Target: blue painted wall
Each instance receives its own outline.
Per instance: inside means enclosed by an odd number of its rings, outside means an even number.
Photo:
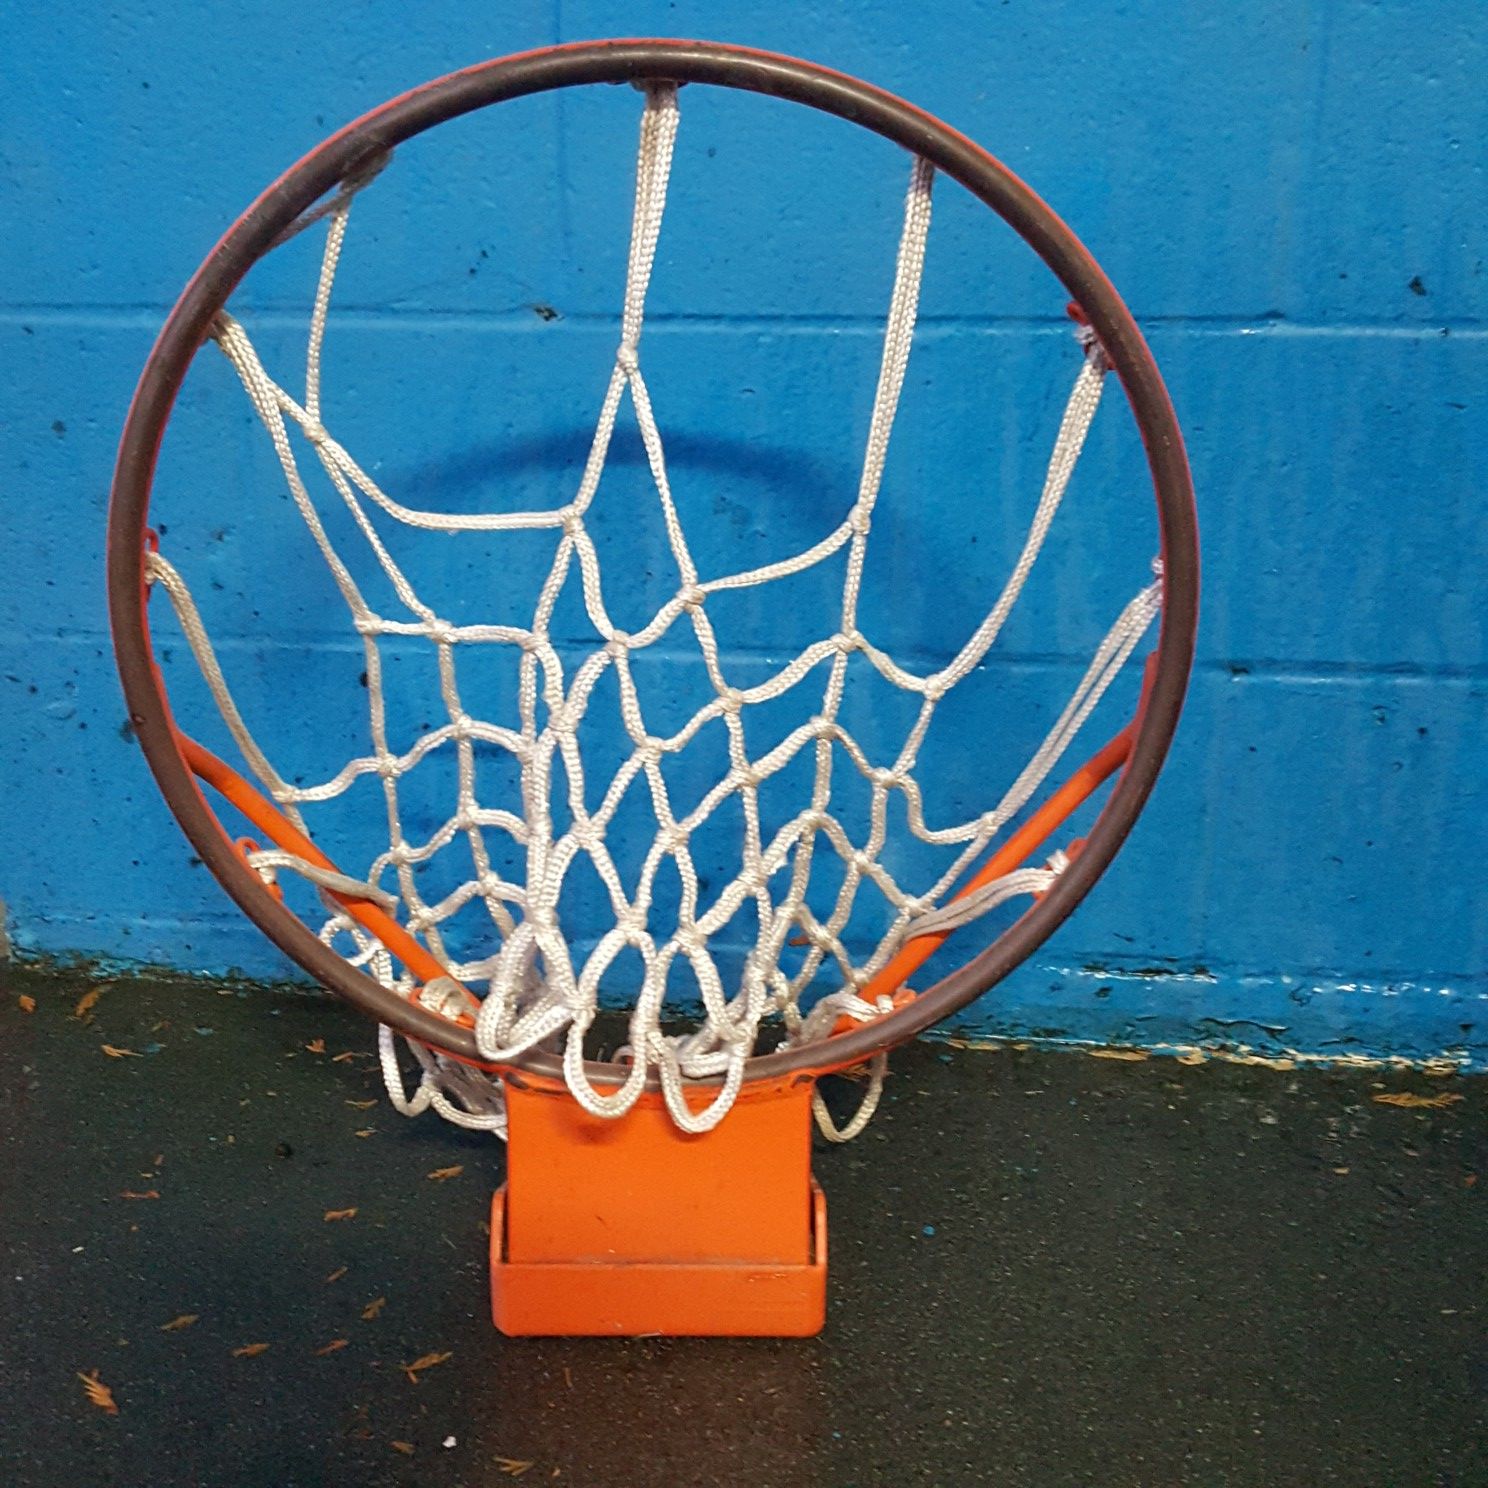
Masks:
[[[0,376],[0,710],[0,890],[17,947],[275,974],[284,967],[193,867],[126,731],[106,635],[100,563],[110,461],[133,381],[168,303],[222,229],[265,182],[339,123],[415,83],[484,56],[607,33],[707,35],[812,56],[905,94],[979,139],[1035,185],[1098,255],[1149,334],[1189,436],[1206,542],[1206,608],[1190,708],[1175,757],[1139,833],[1089,905],[1040,956],[976,1011],[980,1028],[1150,1042],[1227,1041],[1316,1052],[1486,1054],[1488,911],[1481,867],[1488,729],[1488,330],[1488,26],[1477,2],[1106,6],[1086,3],[796,4],[374,4],[306,11],[276,0],[212,9],[170,0],[154,8],[11,7],[0,26],[13,65],[0,110]],[[407,154],[406,197],[388,192],[348,269],[332,372],[345,442],[373,439],[410,500],[468,499],[495,475],[534,502],[579,458],[612,340],[635,111],[611,98],[567,106],[539,100]],[[684,101],[682,148],[653,307],[663,321],[647,350],[678,466],[710,496],[725,539],[747,541],[751,510],[790,522],[801,488],[850,480],[867,406],[904,172],[891,152],[822,124],[789,142],[777,108]],[[958,533],[1008,539],[1072,363],[1052,287],[977,216],[942,193],[911,392],[889,485],[947,492]],[[275,474],[219,362],[186,400],[197,429],[167,451],[176,555],[227,601],[260,604],[279,529],[243,520],[243,490],[274,491]],[[1088,486],[1064,556],[1094,577],[1046,593],[1042,624],[1011,628],[997,679],[1010,699],[969,718],[1011,750],[1125,593],[1148,534],[1120,480]],[[268,705],[287,655],[323,670],[328,718],[355,717],[355,657],[332,640],[314,583],[289,566],[255,641],[237,643],[246,697]],[[975,564],[950,574],[911,524],[881,612],[934,642],[946,614],[968,614]],[[249,290],[265,349],[291,356],[310,253],[296,245]],[[1095,452],[1108,471],[1129,472],[1131,450],[1103,431]],[[292,756],[317,741],[281,719],[273,742]],[[619,480],[641,480],[633,443],[619,448]]]

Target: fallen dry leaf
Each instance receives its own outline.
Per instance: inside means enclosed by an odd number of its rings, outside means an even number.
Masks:
[[[1145,1061],[1150,1057],[1147,1052],[1139,1050],[1123,1048],[1100,1048],[1087,1051],[1092,1057],[1130,1062]]]
[[[519,1477],[524,1474],[534,1466],[533,1461],[496,1457],[495,1462],[500,1472],[511,1477]]]
[[[377,1317],[385,1305],[387,1300],[385,1296],[379,1296],[367,1305],[362,1311],[361,1316],[363,1320],[371,1320]]]
[[[326,1049],[325,1043],[323,1038],[317,1038],[304,1045],[306,1051],[318,1054],[324,1053]]]
[[[326,1276],[325,1283],[333,1283],[337,1281],[347,1274],[349,1267],[344,1264],[334,1270]]]
[[[20,994],[17,999],[20,1009],[24,1012],[29,1014],[35,1011],[37,1004],[35,998],[27,994]]]
[[[258,1356],[269,1350],[270,1344],[265,1342],[246,1345],[231,1351],[233,1357],[245,1358]]]
[[[1441,1109],[1461,1101],[1464,1097],[1460,1093],[1446,1092],[1433,1096],[1424,1096],[1408,1092],[1396,1092],[1373,1095],[1372,1100],[1377,1103],[1398,1107]]]
[[[76,1019],[85,1020],[102,995],[112,984],[108,983],[102,983],[92,988],[81,997],[75,1006],[72,1016]]]
[[[153,1189],[143,1191],[125,1190],[120,1192],[119,1198],[129,1200],[159,1200],[161,1196],[158,1190]]]
[[[349,1062],[356,1057],[354,1052],[348,1051],[332,1057],[332,1062],[339,1063]]]
[[[99,1371],[95,1369],[88,1373],[77,1372],[77,1378],[82,1382],[86,1397],[89,1402],[111,1415],[117,1415],[119,1410],[109,1387],[102,1383],[99,1377]]]
[[[318,1349],[314,1351],[317,1357],[329,1355],[347,1346],[350,1340],[344,1338],[337,1338]]]
[[[169,1332],[180,1331],[190,1327],[200,1318],[198,1314],[182,1314],[161,1326],[160,1330]]]
[[[344,1209],[332,1209],[324,1212],[324,1221],[331,1222],[353,1219],[359,1211],[355,1205]]]
[[[429,1180],[440,1181],[445,1181],[461,1175],[464,1170],[463,1165],[454,1165],[448,1167],[440,1168],[430,1171],[426,1176]]]
[[[392,1449],[402,1454],[410,1456],[414,1454],[414,1446],[409,1442],[398,1440],[394,1440],[389,1443]]]
[[[411,1382],[417,1383],[417,1377],[419,1373],[448,1361],[452,1356],[452,1351],[427,1353],[411,1363],[401,1366]]]
[[[100,1046],[103,1053],[110,1058],[141,1057],[138,1052],[131,1049],[115,1046],[105,1043]]]
[[[346,1100],[345,1104],[352,1108],[360,1110],[370,1109],[378,1103],[375,1099],[369,1099],[365,1100]]]
[[[358,1138],[367,1138],[376,1133],[376,1128],[370,1127],[366,1127],[355,1131],[354,1135]]]

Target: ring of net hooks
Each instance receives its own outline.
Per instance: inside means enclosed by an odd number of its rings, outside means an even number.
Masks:
[[[149,641],[144,602],[154,574],[146,534],[154,460],[176,394],[199,346],[212,333],[232,291],[254,262],[287,236],[334,212],[384,166],[391,147],[450,118],[500,101],[554,88],[595,83],[705,83],[769,94],[832,113],[892,140],[975,194],[1014,228],[1060,279],[1108,365],[1120,378],[1144,441],[1156,495],[1163,556],[1161,630],[1129,760],[1077,858],[1054,877],[1038,901],[986,950],[899,1009],[828,1038],[750,1057],[741,1065],[743,1081],[772,1081],[850,1067],[920,1033],[964,1006],[1027,957],[1070,914],[1116,853],[1150,792],[1175,728],[1192,652],[1197,605],[1198,557],[1191,487],[1178,426],[1157,369],[1128,311],[1078,241],[1022,182],[984,152],[930,116],[871,86],[804,62],[739,48],[692,42],[605,42],[576,44],[482,64],[416,89],[355,122],[307,156],[256,201],[206,260],[168,319],[143,373],[121,445],[110,512],[109,591],[117,654],[134,729],[169,804],[201,858],[251,920],[305,969],[374,1020],[420,1045],[445,1068],[485,1064],[474,1034],[420,999],[407,999],[345,960],[263,890],[263,880],[233,847],[192,777],[179,745]],[[563,1078],[563,1058],[545,1049],[528,1049],[508,1065],[540,1077]],[[583,1060],[581,1074],[587,1083],[622,1083],[634,1072],[627,1066]]]

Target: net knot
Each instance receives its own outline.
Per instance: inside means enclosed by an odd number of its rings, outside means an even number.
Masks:
[[[467,1010],[468,998],[462,987],[450,977],[436,977],[418,990],[417,1000],[423,1007],[447,1017],[455,1017]]]
[[[605,649],[612,658],[618,659],[624,657],[630,648],[631,638],[627,632],[616,630],[612,633]]]
[[[854,533],[860,536],[866,536],[871,527],[871,512],[869,506],[862,502],[858,502],[849,514],[848,523]]]
[[[617,356],[617,364],[622,371],[629,375],[635,374],[639,367],[638,352],[635,344],[623,343],[619,349]]]
[[[727,686],[719,691],[719,699],[724,712],[730,714],[737,714],[742,710],[745,701],[743,693],[735,687]]]
[[[426,633],[429,639],[440,645],[452,645],[456,638],[454,626],[447,620],[437,617],[426,625]]]
[[[323,423],[317,418],[312,417],[306,419],[302,426],[302,430],[306,438],[315,446],[321,448],[330,442],[330,435]]]
[[[701,608],[706,598],[706,591],[702,586],[695,584],[690,584],[683,587],[679,592],[679,596],[685,608],[691,611]]]
[[[1078,341],[1090,365],[1097,371],[1104,372],[1110,369],[1110,361],[1093,327],[1083,321],[1077,321],[1075,333]]]

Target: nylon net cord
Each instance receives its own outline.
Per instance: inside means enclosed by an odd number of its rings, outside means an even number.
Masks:
[[[213,332],[273,445],[293,502],[348,608],[365,656],[371,749],[317,785],[291,785],[275,769],[239,711],[189,588],[166,557],[151,553],[148,576],[165,590],[225,725],[266,794],[308,836],[302,808],[339,797],[366,775],[381,779],[389,843],[358,880],[278,850],[249,855],[262,875],[296,871],[316,888],[327,911],[319,936],[386,985],[452,1017],[470,1009],[469,983],[486,983],[474,1025],[481,1054],[496,1064],[561,1039],[566,1082],[576,1102],[595,1116],[622,1116],[654,1076],[676,1125],[693,1133],[714,1127],[735,1101],[765,1017],[779,1016],[790,1044],[825,1039],[842,1018],[873,1020],[889,1009],[859,995],[900,945],[916,934],[948,930],[1015,897],[1047,890],[1058,867],[1012,871],[959,902],[941,902],[1047,777],[1160,611],[1161,580],[1144,587],[1120,613],[1049,733],[995,806],[963,822],[931,827],[914,770],[938,703],[985,658],[1024,587],[1066,492],[1100,399],[1108,364],[1089,332],[1030,525],[1007,582],[968,640],[946,665],[922,675],[903,668],[858,628],[858,611],[868,539],[911,349],[931,213],[933,167],[917,158],[912,167],[857,497],[840,524],[805,551],[750,570],[705,578],[688,548],[640,359],[645,302],[662,224],[678,119],[676,86],[649,87],[642,116],[620,341],[575,496],[551,511],[457,514],[409,508],[384,491],[322,423],[322,360],[331,296],[354,198],[384,161],[293,226],[284,239],[323,219],[328,226],[308,334],[303,401],[269,376],[243,326],[224,311]],[[401,525],[450,533],[550,530],[557,540],[530,627],[451,623],[423,599],[373,523],[373,509]],[[671,598],[635,633],[620,631],[607,613],[599,556],[586,524],[626,396],[636,420],[679,583]],[[770,677],[747,688],[729,682],[707,606],[710,595],[778,581],[838,559],[844,572],[834,631],[816,638]],[[380,1029],[380,1053],[391,1099],[407,1115],[431,1109],[459,1125],[504,1132],[500,1081],[413,1043],[421,1081],[407,1094],[390,1029]],[[631,660],[679,627],[692,632],[713,695],[678,732],[661,738],[647,730]],[[412,636],[433,644],[446,720],[399,753],[389,740],[381,642]],[[852,655],[920,702],[904,743],[891,762],[875,763],[839,720]],[[624,950],[638,953],[644,974],[629,1017],[626,1078],[615,1089],[596,1089],[584,1071],[584,1047],[606,971]],[[301,471],[292,432],[307,442],[407,615],[389,618],[372,608],[333,542]],[[461,645],[519,649],[516,727],[475,718],[462,703],[455,659]],[[402,905],[405,925],[451,973],[422,987],[328,894],[349,888],[384,905]],[[630,752],[593,806],[579,736],[597,683],[613,668]],[[718,720],[727,732],[729,770],[689,813],[674,815],[662,764]],[[424,842],[407,840],[399,786],[428,757],[449,750],[456,760],[456,809]],[[744,825],[740,870],[706,906],[688,839],[729,798],[738,798]],[[582,853],[605,885],[615,921],[577,965],[558,912],[566,879]],[[883,864],[891,792],[902,792],[910,832],[950,853],[944,873],[920,893],[904,889]],[[759,757],[747,752],[742,712],[786,694],[824,667],[826,682],[817,712]],[[647,791],[658,829],[628,893],[606,835],[630,787]],[[599,644],[568,676],[551,628],[560,593],[575,574]],[[814,767],[808,804],[772,830],[761,811],[760,786],[804,752]],[[476,745],[508,751],[520,767],[520,810],[486,806],[476,796]],[[870,883],[889,905],[890,927],[869,955],[856,961],[842,940],[860,890]],[[691,1033],[666,1035],[660,1027],[672,966],[686,960],[702,997],[703,1019]],[[477,960],[452,957],[440,927],[473,902],[489,914],[496,948]],[[857,844],[830,809],[834,769],[856,769],[870,787],[866,838]],[[737,987],[726,988],[709,943],[749,903],[755,932]],[[431,904],[421,895],[417,870],[459,842],[468,850],[471,870],[457,889]],[[879,1100],[887,1059],[878,1055],[859,1113],[839,1130],[817,1095],[816,1119],[828,1137],[843,1141],[861,1131]],[[806,900],[815,854],[837,853],[844,877],[829,905]],[[670,861],[682,886],[674,926],[651,925],[657,873]],[[496,872],[486,835],[506,833],[526,857],[521,883]],[[801,995],[831,963],[843,985],[802,1012]],[[684,1095],[687,1080],[714,1080],[712,1099],[695,1111]],[[567,828],[554,826],[555,771],[566,780]],[[788,976],[779,963],[788,940],[806,944],[799,970]]]

